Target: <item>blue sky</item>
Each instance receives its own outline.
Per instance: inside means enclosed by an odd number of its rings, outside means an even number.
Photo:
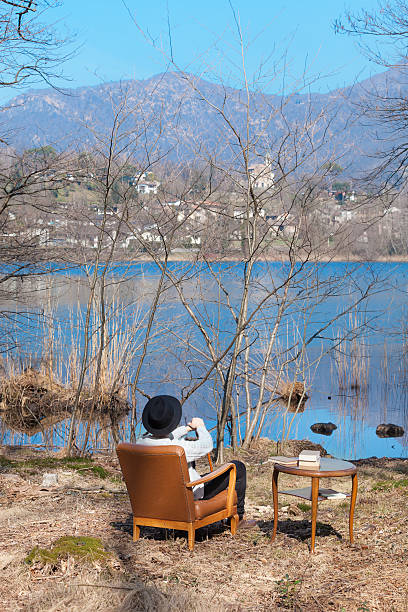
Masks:
[[[153,0],[149,2],[137,0],[65,0],[51,13],[58,31],[76,34],[77,53],[65,64],[64,71],[69,80],[64,85],[74,87],[130,78],[144,79],[165,70],[168,62],[165,55],[170,53],[169,28],[173,57],[178,66],[190,72],[199,72],[211,79],[222,79],[239,86],[242,80],[241,59],[233,13],[229,0],[207,0],[200,2],[181,0]],[[347,9],[347,4],[320,0],[232,0],[232,5],[239,20],[246,44],[245,53],[249,80],[259,86],[271,94],[301,83],[305,69],[311,90],[323,92],[350,84],[356,79],[360,80],[381,70],[361,55],[353,38],[335,35],[332,22]],[[354,0],[353,9],[363,8],[374,9],[378,4],[373,0]],[[4,101],[14,96],[15,91],[3,91],[1,96]],[[263,75],[259,80],[259,66]]]

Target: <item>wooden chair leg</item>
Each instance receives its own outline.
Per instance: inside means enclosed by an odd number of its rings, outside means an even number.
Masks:
[[[192,523],[189,525],[188,526],[188,547],[191,552],[194,548],[195,540],[195,529]]]
[[[137,541],[139,539],[140,535],[140,528],[139,526],[135,524],[135,520],[134,519],[133,526],[133,541]]]
[[[233,516],[232,516],[230,520],[231,524],[231,532],[232,536],[236,535],[239,518],[237,514]]]

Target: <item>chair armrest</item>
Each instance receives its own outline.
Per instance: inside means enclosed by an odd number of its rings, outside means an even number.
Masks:
[[[223,465],[197,480],[186,483],[186,487],[191,488],[196,486],[200,484],[203,484],[210,481],[226,472],[232,468],[236,469],[234,464],[228,463]]]
[[[186,487],[191,488],[197,485],[206,483],[225,473],[229,471],[229,479],[227,491],[227,502],[226,507],[228,512],[231,517],[232,515],[232,511],[235,488],[236,480],[236,467],[234,463],[227,463],[203,477],[195,481],[190,482],[186,483]]]

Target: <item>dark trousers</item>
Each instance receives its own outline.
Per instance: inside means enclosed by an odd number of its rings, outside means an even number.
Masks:
[[[236,464],[236,483],[235,487],[237,494],[237,511],[240,518],[244,515],[245,507],[246,477],[246,466],[240,461],[233,460],[232,463]],[[227,472],[204,484],[204,494],[203,499],[210,499],[228,487],[229,477],[229,470]]]

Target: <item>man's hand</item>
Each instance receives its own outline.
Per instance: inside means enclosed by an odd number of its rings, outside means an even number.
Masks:
[[[205,426],[203,419],[196,417],[194,417],[188,424],[187,426],[190,427],[191,430],[196,430],[198,427]]]

